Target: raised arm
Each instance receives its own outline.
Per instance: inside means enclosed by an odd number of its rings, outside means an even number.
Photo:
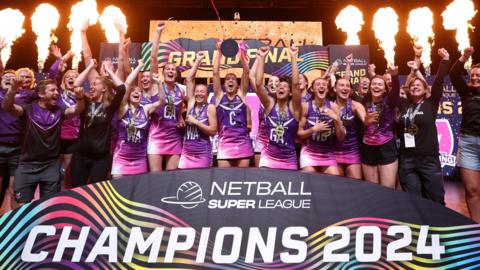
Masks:
[[[400,86],[398,74],[398,66],[389,66],[387,70],[391,75],[392,79],[392,88],[388,94],[388,100],[389,104],[393,106],[398,107],[400,106]]]
[[[93,58],[93,56],[88,42],[87,31],[89,24],[87,20],[85,20],[82,26],[81,31],[82,52],[84,57],[85,63],[90,63]],[[87,78],[89,82],[91,82],[96,79],[95,78],[99,76],[99,75],[98,71],[94,68],[87,74]]]
[[[157,26],[153,41],[152,42],[152,46],[150,58],[150,72],[151,76],[154,74],[158,74],[158,55],[160,43],[161,33],[165,27],[165,22],[159,22]]]
[[[249,68],[248,57],[246,53],[246,51],[245,44],[241,44],[239,52],[240,53],[240,57],[242,69],[242,74],[240,87],[238,93],[244,100],[248,91],[249,83]]]
[[[464,49],[462,56],[458,59],[451,69],[449,73],[450,78],[453,85],[461,97],[461,98],[465,97],[468,93],[468,86],[463,77],[465,70],[464,65],[473,54],[474,50],[473,46],[468,48]]]
[[[407,77],[406,81],[405,82],[405,86],[408,86],[413,78],[419,78],[425,81],[426,81],[422,73],[420,72],[419,67],[416,61],[409,61],[408,63],[407,61],[407,66],[410,67],[411,71]]]
[[[200,51],[196,53],[196,59],[186,78],[186,92],[187,98],[189,102],[194,99],[195,78],[196,76],[197,71],[202,61],[205,57],[205,56],[204,52]]]
[[[18,105],[14,104],[15,100],[15,95],[17,91],[21,86],[23,84],[23,80],[21,78],[15,77],[11,79],[11,84],[8,88],[7,92],[2,103],[2,109],[8,113],[14,116],[18,117],[23,115],[24,111],[22,107]]]
[[[52,65],[49,70],[49,78],[55,80],[57,83],[57,85],[61,85],[63,72],[62,65],[63,65],[68,62],[68,61],[73,55],[73,53],[69,51],[64,55],[62,55],[60,48],[59,48],[55,45],[51,45],[50,48],[50,52],[56,59],[56,60]]]
[[[213,63],[213,73],[212,77],[213,83],[213,88],[215,99],[217,105],[220,103],[223,93],[221,85],[220,70],[220,64],[222,56],[221,50],[220,49],[220,45],[221,41],[220,41],[216,43],[217,53]]]
[[[125,84],[127,89],[134,84],[135,81],[141,69],[143,68],[144,64],[143,60],[139,58],[137,67],[129,74],[125,81]]]
[[[264,89],[264,73],[265,59],[269,52],[269,47],[265,46],[257,49],[257,56],[254,65],[256,65],[255,83],[254,90],[256,93],[267,114],[270,112],[273,107],[274,103],[272,99]],[[252,77],[253,80],[253,76]]]
[[[438,54],[441,58],[442,60],[440,62],[435,79],[432,85],[431,90],[431,95],[434,100],[434,103],[437,107],[435,108],[437,108],[441,98],[443,93],[443,84],[445,76],[447,76],[450,63],[449,58],[449,54],[447,50],[443,48],[442,48],[438,50]]]
[[[421,57],[423,52],[423,48],[420,44],[416,44],[413,46],[414,54],[415,56],[414,61],[416,64],[417,68],[420,68],[421,64]]]
[[[345,58],[346,62],[346,67],[345,72],[343,78],[349,81],[350,81],[351,73],[351,66],[353,62],[353,54],[350,54]]]
[[[77,87],[82,87],[86,79],[87,80],[88,78],[90,73],[94,70],[98,76],[98,72],[96,72],[95,68],[97,67],[97,63],[95,59],[91,59],[87,67],[79,74],[74,83],[74,86]]]
[[[131,88],[124,84],[124,82],[119,78],[118,77],[109,66],[108,64],[104,63],[103,68],[105,71],[110,77],[115,87],[116,88],[117,88],[122,85],[125,85],[125,92],[121,100],[119,116],[123,116],[123,112],[122,109],[124,107],[128,104],[128,100],[130,95]]]
[[[160,79],[158,74],[154,74],[152,77],[152,83],[156,85],[157,86],[159,90],[157,92],[158,99],[156,102],[149,104],[145,105],[145,109],[148,115],[152,114],[155,110],[162,106],[166,103],[166,98],[165,93],[163,90],[162,83],[163,83]]]
[[[86,105],[85,104],[84,92],[82,88],[81,87],[77,87],[74,89],[74,93],[76,98],[76,103],[74,106],[70,107],[65,110],[65,116],[66,118],[70,118],[81,114],[84,110]]]
[[[115,73],[117,77],[118,77],[122,80],[126,80],[126,72],[124,71],[123,64],[125,57],[125,38],[123,29],[119,23],[115,21],[115,26],[119,33],[118,53],[117,64],[117,68]]]
[[[370,80],[374,77],[376,76],[376,68],[375,64],[369,64],[368,67],[367,71],[368,77]]]
[[[293,112],[297,121],[299,120],[301,116],[301,112],[302,108],[301,101],[302,92],[300,88],[299,75],[298,65],[297,64],[298,48],[294,46],[291,46],[289,50],[290,55],[291,59],[292,71],[292,98]]]

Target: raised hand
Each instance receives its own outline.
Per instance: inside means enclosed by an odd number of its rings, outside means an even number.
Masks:
[[[471,57],[472,56],[474,52],[474,48],[472,47],[467,47],[469,48],[465,48],[463,52],[463,56],[467,59]]]
[[[443,60],[449,60],[450,55],[449,54],[447,50],[443,48],[439,48],[441,49],[438,49],[438,54],[442,59]]]
[[[91,59],[90,64],[89,62],[88,68],[97,68],[97,60],[95,59]]]
[[[413,47],[414,52],[416,57],[421,57],[423,51],[423,47],[419,44],[415,44]]]
[[[289,52],[291,56],[291,57],[296,59],[298,55],[298,48],[294,45],[293,45],[289,48]]]
[[[411,69],[415,71],[418,70],[418,67],[416,62],[414,61],[408,61],[407,64],[407,66]]]
[[[203,60],[205,57],[205,53],[202,51],[198,51],[200,52],[197,52],[196,56],[196,60],[199,61]]]
[[[353,62],[353,55],[352,53],[350,54],[345,57],[345,59],[348,64],[352,64]]]
[[[157,24],[157,28],[156,29],[157,33],[160,33],[165,29],[166,25],[164,21],[162,21]]]
[[[387,69],[387,73],[391,74],[393,76],[398,75],[398,66],[389,66]]]
[[[269,47],[267,46],[264,46],[260,47],[257,51],[257,56],[262,57],[260,58],[264,58],[268,55],[269,51]]]
[[[52,44],[50,47],[50,53],[57,59],[62,59],[62,54],[60,48],[57,46]]]
[[[373,74],[374,76],[376,68],[375,64],[369,64],[368,67],[368,72],[369,74]]]

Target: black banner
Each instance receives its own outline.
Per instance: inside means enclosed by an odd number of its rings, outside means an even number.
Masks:
[[[60,269],[104,269],[109,268],[136,269],[157,267],[183,269],[348,269],[356,268],[383,269],[478,269],[480,265],[479,248],[480,225],[445,207],[412,195],[361,181],[326,175],[288,171],[250,168],[246,169],[218,169],[190,170],[141,175],[82,187],[63,192],[50,199],[31,203],[0,217],[0,265],[13,269],[51,268]]]

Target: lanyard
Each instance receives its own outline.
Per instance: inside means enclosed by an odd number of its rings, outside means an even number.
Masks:
[[[96,116],[103,108],[104,104],[102,103],[100,103],[100,105],[96,107],[96,103],[91,103],[90,108],[90,116],[87,125],[87,127],[90,127],[93,123]]]
[[[406,116],[404,119],[404,127],[405,133],[409,127],[411,127],[415,126],[415,117],[418,113],[422,104],[423,104],[423,101],[420,101],[415,107],[415,109],[413,109],[413,106],[411,106],[407,109]]]
[[[194,105],[192,109],[191,114],[193,117],[197,119],[203,112],[206,107],[206,105],[208,104],[204,103],[198,112],[198,115],[196,111],[196,106]]]

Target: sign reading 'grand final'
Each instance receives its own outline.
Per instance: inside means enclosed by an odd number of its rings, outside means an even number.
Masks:
[[[177,269],[335,269],[369,268],[382,269],[476,269],[480,267],[479,247],[480,225],[442,206],[406,193],[359,181],[339,177],[298,172],[250,168],[246,169],[213,169],[181,171],[142,175],[90,185],[63,192],[47,200],[34,202],[0,217],[0,266],[9,269],[53,268],[58,269],[105,269],[109,268],[134,269],[164,268]]]

